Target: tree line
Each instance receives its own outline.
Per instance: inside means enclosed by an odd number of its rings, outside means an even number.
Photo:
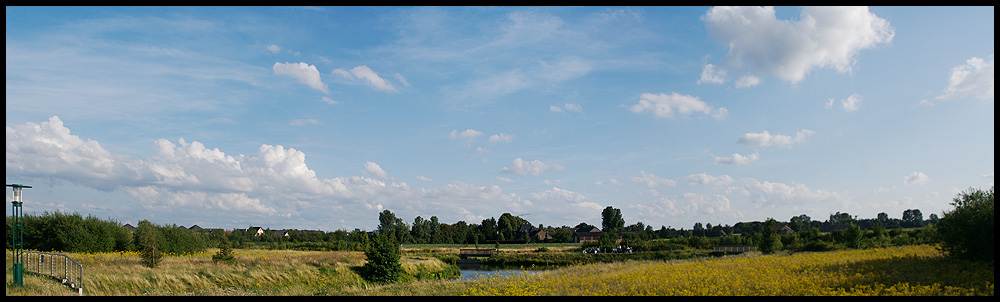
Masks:
[[[740,222],[730,226],[697,223],[689,229],[661,226],[658,230],[639,221],[627,226],[619,210],[609,206],[602,213],[601,232],[616,234],[631,247],[643,250],[671,249],[675,247],[705,248],[722,244],[759,244],[766,241],[785,249],[810,250],[825,250],[839,247],[884,246],[941,241],[923,226],[939,225],[942,218],[932,213],[926,221],[918,209],[905,210],[899,220],[881,212],[875,218],[861,219],[847,213],[836,212],[823,221],[815,220],[806,215],[791,217],[787,222],[769,218],[765,221]],[[572,227],[536,225],[522,217],[506,213],[471,224],[463,221],[450,224],[440,222],[435,215],[427,219],[417,215],[409,224],[387,209],[379,213],[379,225],[374,232],[359,230],[316,231],[289,230],[287,234],[267,231],[262,236],[247,229],[195,231],[174,225],[156,225],[143,220],[138,227],[150,229],[160,252],[177,254],[203,251],[210,247],[217,247],[224,240],[234,248],[263,248],[284,249],[362,251],[368,246],[374,233],[385,234],[399,244],[479,244],[517,242],[536,242],[542,240],[522,231],[523,225],[549,235],[544,242],[572,242],[575,230],[597,228],[584,222]],[[57,212],[40,215],[25,215],[24,242],[28,250],[86,252],[137,251],[143,249],[137,233],[114,221]],[[991,226],[988,230],[948,236],[989,235],[989,250],[992,251],[992,187],[987,191],[971,189],[955,198],[956,210],[945,215],[957,212],[963,208],[984,207],[974,200],[988,200],[988,218],[978,218]],[[11,216],[7,220],[6,245],[11,242]],[[776,228],[787,225],[795,232],[775,233]],[[952,223],[945,225],[952,229],[969,227]],[[987,215],[980,210],[966,216]]]

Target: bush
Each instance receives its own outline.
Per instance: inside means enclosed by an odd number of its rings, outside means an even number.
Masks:
[[[988,191],[978,190],[971,190],[958,194],[951,204],[956,207],[951,211],[945,213],[935,227],[942,251],[953,257],[972,260],[994,261],[994,190],[992,186]]]
[[[216,254],[212,256],[212,260],[218,263],[218,262],[231,263],[235,262],[235,256],[232,250],[231,245],[225,237],[221,237],[219,245],[220,250]]]

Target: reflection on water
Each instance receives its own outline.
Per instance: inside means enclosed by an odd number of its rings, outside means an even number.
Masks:
[[[477,278],[485,278],[499,276],[505,276],[529,273],[533,273],[534,271],[516,268],[508,268],[504,269],[498,268],[476,267],[460,267],[461,277],[459,280],[469,280]]]

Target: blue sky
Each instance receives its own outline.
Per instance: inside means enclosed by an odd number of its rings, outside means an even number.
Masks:
[[[907,208],[940,215],[959,191],[994,186],[994,6],[984,7],[486,7],[6,7],[6,182],[32,185],[24,192],[25,213],[73,212],[132,224],[145,218],[155,223],[228,228],[375,229],[380,211],[389,210],[405,221],[436,216],[442,223],[475,222],[509,212],[538,225],[600,224],[600,213],[607,205],[620,209],[627,224],[691,228],[696,222],[729,225],[742,221],[785,220],[803,214],[820,221],[839,211],[869,219],[882,212],[898,219]]]

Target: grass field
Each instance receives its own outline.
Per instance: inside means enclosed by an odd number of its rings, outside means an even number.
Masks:
[[[141,266],[138,255],[129,253],[68,254],[84,266],[83,289],[85,295],[125,296],[134,295],[183,295],[206,296],[231,295],[281,295],[296,296],[319,295],[511,295],[603,296],[642,295],[915,295],[993,295],[994,281],[992,264],[971,263],[944,258],[936,248],[924,245],[892,248],[783,255],[752,255],[665,261],[630,261],[569,266],[533,274],[452,282],[437,274],[448,266],[436,258],[424,256],[426,252],[441,252],[430,247],[404,250],[402,262],[408,276],[406,282],[384,285],[367,283],[355,271],[365,263],[363,252],[328,252],[236,250],[237,263],[216,265],[211,259],[212,251],[191,255],[168,255],[155,270]],[[7,252],[7,296],[75,295],[76,291],[50,278],[25,274],[25,287],[11,287],[10,256]]]

